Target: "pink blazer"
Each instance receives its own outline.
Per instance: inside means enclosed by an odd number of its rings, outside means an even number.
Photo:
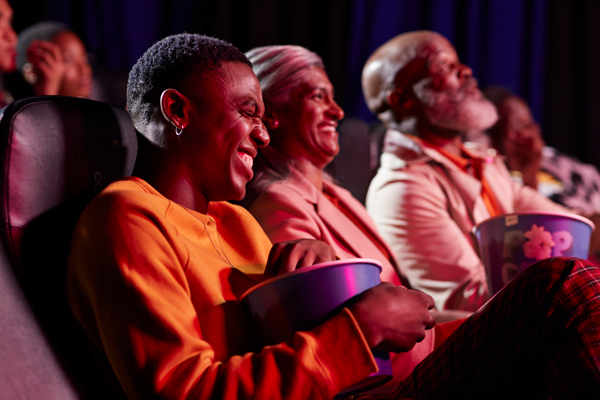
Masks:
[[[259,222],[273,243],[282,241],[306,238],[319,239],[331,245],[340,259],[353,258],[369,258],[379,260],[383,265],[382,280],[401,285],[401,273],[390,248],[381,237],[373,221],[362,204],[352,196],[350,192],[335,184],[326,180],[324,182],[324,191],[336,199],[353,213],[354,218],[360,223],[360,228],[341,211],[322,193],[296,169],[292,169],[292,175],[287,179],[270,185],[248,209]],[[380,252],[380,248],[384,249],[385,253]],[[406,279],[402,283],[406,284]]]
[[[324,181],[324,190],[351,211],[361,227],[358,226],[342,212],[321,192],[297,170],[293,169],[290,178],[271,185],[260,195],[249,209],[261,225],[273,243],[288,240],[306,238],[319,239],[331,245],[340,259],[353,258],[370,258],[380,261],[384,267],[381,275],[382,281],[408,285],[407,281],[398,267],[390,247],[385,243],[364,206],[346,190],[328,181]],[[415,365],[425,358],[433,349],[435,335],[433,330],[427,330],[425,339],[417,344],[408,352],[393,354],[392,359],[394,379],[379,389],[382,393],[393,388],[411,373]],[[386,253],[380,251],[374,240]]]

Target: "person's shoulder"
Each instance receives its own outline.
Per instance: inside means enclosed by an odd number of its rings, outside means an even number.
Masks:
[[[380,160],[380,168],[378,169],[374,179],[395,180],[411,179],[411,177],[421,177],[435,174],[436,167],[434,167],[440,163],[434,161],[431,157],[410,161],[400,158],[396,155],[391,153],[382,153]]]
[[[117,194],[127,192],[135,192],[156,193],[156,190],[148,183],[142,179],[137,177],[129,176],[113,182],[108,185],[101,191],[100,195],[106,195]]]
[[[311,198],[315,197],[313,192],[317,189],[308,181],[304,182],[292,179],[288,179],[276,182],[267,188],[266,189],[263,194],[269,198],[273,199],[277,199],[280,201],[296,201],[300,197],[307,197]]]
[[[207,214],[208,215],[214,218],[220,219],[239,218],[253,218],[249,211],[243,207],[239,205],[231,203],[227,201],[214,201],[209,203]]]
[[[131,211],[135,209],[146,210],[159,206],[164,209],[164,203],[169,201],[146,182],[139,178],[133,177],[127,177],[110,184],[99,193],[90,203],[86,209],[86,213],[92,213],[101,215],[107,218],[114,215],[120,215],[127,211]]]
[[[161,194],[149,184],[140,178],[134,177],[125,177],[120,180],[113,182],[104,188],[95,199],[111,198],[114,199],[126,199],[138,197],[157,196],[162,196]]]
[[[257,197],[255,202],[282,203],[286,204],[296,202],[302,198],[312,203],[317,202],[317,190],[313,184],[307,179],[296,169],[292,169],[290,175],[285,179],[279,180],[274,182],[265,188]]]
[[[381,157],[381,164],[385,163],[384,158],[388,158],[388,161],[394,159],[394,168],[403,168],[408,165],[416,163],[423,163],[428,161],[431,157],[426,153],[426,149],[421,145],[416,136],[403,133],[394,129],[388,129],[386,132],[383,147],[383,151]]]

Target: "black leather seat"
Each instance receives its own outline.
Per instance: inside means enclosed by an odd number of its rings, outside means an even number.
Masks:
[[[0,397],[14,399],[99,399],[124,397],[110,369],[102,364],[102,357],[94,358],[94,351],[66,305],[63,288],[67,257],[72,233],[76,222],[84,207],[106,184],[132,173],[137,151],[136,133],[128,114],[125,110],[98,101],[56,96],[24,98],[7,106],[0,121],[0,215],[2,219],[0,265]]]
[[[364,204],[369,185],[379,166],[379,158],[382,148],[385,129],[379,124],[372,127],[358,118],[346,117],[340,123],[338,127],[340,152],[326,168],[327,172],[333,176],[338,184],[350,191],[354,197]]]

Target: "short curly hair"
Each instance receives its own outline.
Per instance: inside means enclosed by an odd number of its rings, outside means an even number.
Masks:
[[[198,34],[183,33],[169,36],[159,41],[149,48],[138,60],[129,73],[127,88],[127,104],[128,110],[137,129],[143,133],[143,127],[150,123],[159,108],[160,94],[166,89],[171,88],[182,90],[192,77],[200,77],[209,72],[218,72],[222,64],[226,62],[236,62],[243,63],[251,67],[251,63],[242,52],[230,43],[216,38]]]

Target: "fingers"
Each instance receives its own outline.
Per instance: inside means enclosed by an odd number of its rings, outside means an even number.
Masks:
[[[281,263],[282,256],[281,256],[284,250],[284,246],[280,243],[275,243],[272,247],[269,255],[266,267],[266,275],[274,276],[278,275],[282,262]]]
[[[314,260],[311,254],[304,255],[303,249],[296,247],[295,241],[290,241],[288,242],[281,242],[274,244],[268,258],[267,266],[267,270],[270,271],[271,275],[276,275],[287,272],[290,272],[305,266],[311,265]],[[302,262],[304,257],[306,257],[306,261]]]
[[[418,342],[422,341],[425,336],[425,331],[435,326],[435,319],[430,311],[434,306],[434,301],[432,297],[420,291],[395,286],[390,283],[383,283],[358,295],[357,302],[349,307],[369,344],[373,348],[385,351],[406,351],[410,349]]]
[[[332,261],[336,259],[334,251],[332,247],[321,241],[312,239],[300,239],[292,241],[282,242],[274,244],[269,255],[267,266],[267,272],[272,275],[280,274],[320,263]]]
[[[411,295],[416,297],[417,301],[420,301],[423,306],[429,311],[434,309],[435,303],[434,299],[429,295],[421,291],[410,289]],[[431,329],[436,325],[436,321],[434,315],[430,312],[426,312],[428,313],[423,314],[423,324],[426,330]],[[422,341],[422,338],[419,340],[417,341]]]
[[[52,67],[58,64],[62,64],[62,54],[59,47],[52,43],[44,41],[34,41],[27,50],[27,55],[30,62],[35,66],[41,69]]]
[[[430,310],[434,308],[435,304],[435,302],[433,298],[429,295],[422,291],[413,289],[408,290],[414,295],[420,298],[424,306],[426,306],[428,310]]]

